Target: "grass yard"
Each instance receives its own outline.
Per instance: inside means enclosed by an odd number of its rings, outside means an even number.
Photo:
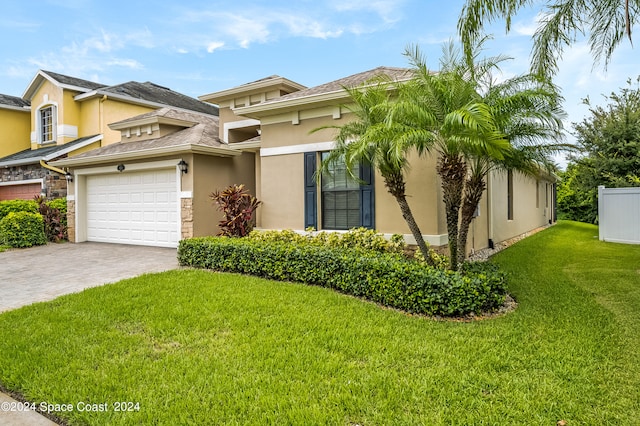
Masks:
[[[0,314],[0,384],[37,404],[71,404],[73,411],[57,414],[70,424],[235,424],[454,425],[483,424],[554,425],[561,419],[569,425],[639,424],[640,412],[640,247],[598,242],[596,227],[570,222],[562,222],[503,251],[494,258],[510,276],[510,290],[520,304],[515,312],[496,319],[466,323],[409,316],[324,289],[242,276],[195,270],[183,270],[143,276]],[[107,404],[104,412],[80,412],[84,403]],[[140,404],[128,412],[113,411],[120,401]]]

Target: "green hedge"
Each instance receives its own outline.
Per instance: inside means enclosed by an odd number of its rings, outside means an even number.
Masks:
[[[11,212],[23,212],[38,213],[38,203],[34,200],[5,200],[0,202],[0,219],[4,218],[8,214]]]
[[[18,212],[10,212],[0,220],[0,239],[3,243],[13,247],[19,248],[30,247],[36,245],[42,245],[48,243],[44,231],[44,222],[41,214],[22,211]]]
[[[182,240],[178,248],[178,258],[181,265],[220,271],[243,273],[277,280],[298,282],[327,287],[411,313],[430,315],[457,316],[495,309],[504,303],[506,292],[506,283],[502,273],[483,267],[475,267],[476,271],[465,274],[429,267],[394,254],[329,247],[311,244],[217,237],[205,237]]]

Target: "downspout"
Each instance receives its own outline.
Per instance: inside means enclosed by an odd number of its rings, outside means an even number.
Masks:
[[[492,250],[494,247],[494,242],[493,238],[494,232],[493,209],[492,184],[492,172],[489,172],[487,176],[487,210],[488,232],[488,247]]]
[[[65,175],[66,175],[67,172],[64,170],[48,164],[42,159],[40,159],[40,165],[45,168],[60,174]]]

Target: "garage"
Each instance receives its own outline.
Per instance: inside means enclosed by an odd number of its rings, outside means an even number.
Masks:
[[[174,167],[169,169],[151,170],[89,175],[86,178],[86,237],[87,241],[170,247],[176,247],[179,239],[179,203],[176,171]]]
[[[31,200],[35,197],[40,195],[42,191],[42,185],[39,181],[39,183],[16,184],[6,185],[0,185],[0,201],[5,200],[22,199],[27,200]]]

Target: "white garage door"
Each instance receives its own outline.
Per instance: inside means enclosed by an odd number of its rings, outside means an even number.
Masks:
[[[86,184],[87,192],[87,241],[144,245],[176,247],[178,242],[178,222],[179,218],[176,173],[175,169],[159,170],[87,176]]]

